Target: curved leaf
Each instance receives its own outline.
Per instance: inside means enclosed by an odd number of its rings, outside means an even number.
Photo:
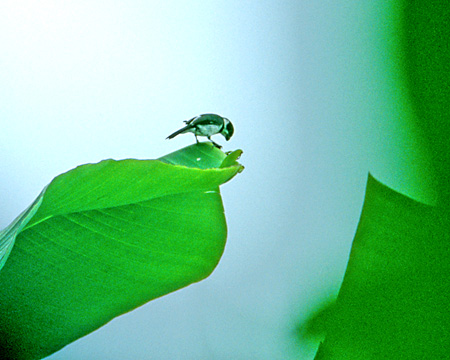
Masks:
[[[241,171],[240,164],[218,169],[227,155],[208,144],[197,144],[157,160],[108,160],[95,164],[83,165],[57,177],[48,185],[37,211],[16,239],[16,244],[0,275],[0,326],[3,349],[14,358],[33,359],[49,355],[69,343],[101,326],[115,317],[158,297],[205,278],[212,272],[222,255],[226,238],[226,226],[222,203],[218,187]]]
[[[365,359],[448,359],[450,339],[450,313],[448,309],[450,289],[450,235],[450,141],[450,48],[448,44],[450,33],[450,2],[435,3],[423,0],[411,2],[403,0],[394,2],[396,8],[401,9],[401,27],[398,32],[403,43],[395,56],[403,60],[400,77],[406,79],[411,102],[415,110],[417,124],[425,136],[426,144],[416,143],[423,151],[428,146],[438,186],[438,206],[432,207],[414,201],[369,178],[363,210],[351,251],[350,259],[324,343],[320,346],[316,360]]]
[[[4,229],[0,231],[0,270],[2,269],[13,247],[17,236],[23,229],[28,223],[35,214],[42,202],[45,189],[44,189],[32,204],[15,219],[9,226]]]
[[[448,344],[450,344],[450,314],[448,310],[448,299],[450,292],[450,249],[449,245],[450,237],[448,232],[450,215],[443,209],[422,204],[393,191],[369,176],[364,205],[352,248],[346,273],[335,305],[327,323],[326,337],[316,356],[316,360],[422,359],[448,359]]]

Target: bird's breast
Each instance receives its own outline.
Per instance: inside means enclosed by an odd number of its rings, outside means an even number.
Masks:
[[[206,124],[204,125],[197,125],[193,130],[195,131],[193,131],[195,135],[204,136],[210,136],[216,134],[220,131],[221,127],[221,126],[214,124]]]

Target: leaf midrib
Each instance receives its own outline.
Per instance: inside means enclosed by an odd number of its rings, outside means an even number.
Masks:
[[[106,207],[99,207],[91,208],[73,212],[59,213],[53,214],[43,218],[38,221],[34,222],[30,221],[21,231],[27,230],[35,226],[56,216],[66,216],[72,214],[81,214],[85,212],[99,210],[104,210],[113,209],[125,206],[136,205],[153,200],[161,199],[170,196],[175,196],[185,194],[193,193],[197,192],[206,193],[211,191],[210,189],[206,190],[200,190],[196,189],[195,191],[185,191],[173,192],[167,193],[146,199],[136,202],[122,203],[114,206]],[[220,190],[218,187],[216,192],[220,194]]]

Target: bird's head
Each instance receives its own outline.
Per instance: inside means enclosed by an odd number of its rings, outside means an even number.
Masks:
[[[224,122],[224,127],[221,133],[225,138],[228,141],[232,136],[234,132],[234,128],[232,124],[229,119],[225,118],[223,118]]]

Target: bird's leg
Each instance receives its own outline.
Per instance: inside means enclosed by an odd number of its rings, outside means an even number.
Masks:
[[[196,134],[194,134],[196,139],[196,143],[198,144],[199,142]]]
[[[210,137],[211,136],[206,137],[209,139],[216,148],[221,149],[222,147],[222,146],[214,142]]]

